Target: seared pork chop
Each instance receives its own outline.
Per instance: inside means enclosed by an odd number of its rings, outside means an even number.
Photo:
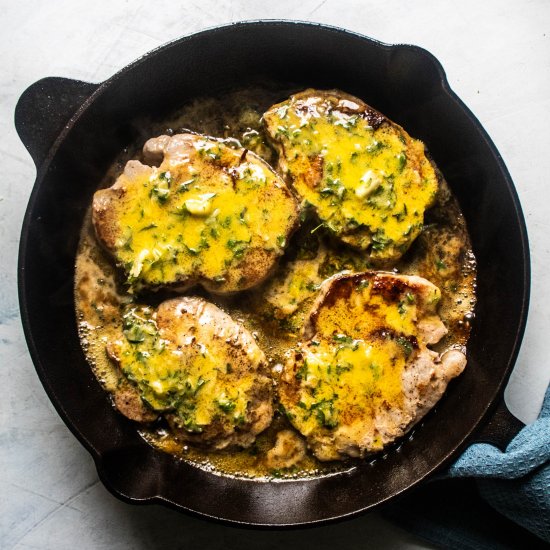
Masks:
[[[124,337],[108,345],[108,353],[116,362],[129,381],[131,390],[124,386],[121,395],[115,394],[115,403],[121,412],[133,420],[150,421],[160,414],[164,414],[179,439],[214,449],[250,446],[258,434],[270,424],[273,415],[272,392],[272,381],[267,372],[267,362],[264,354],[246,329],[214,305],[199,297],[184,297],[165,301],[155,310],[149,307],[131,306],[124,315]]]
[[[268,134],[279,153],[279,168],[303,200],[313,205],[322,223],[341,240],[357,248],[369,251],[372,260],[382,263],[394,262],[406,251],[422,229],[425,210],[433,203],[438,187],[438,179],[433,166],[426,156],[423,143],[410,137],[404,129],[358,99],[339,91],[319,91],[310,89],[292,96],[287,100],[272,107],[263,115]]]
[[[93,221],[98,239],[111,254],[126,274],[132,288],[171,286],[182,290],[199,283],[211,292],[222,294],[247,289],[261,283],[274,267],[298,221],[298,205],[281,178],[259,157],[244,149],[234,149],[215,139],[197,135],[182,134],[171,137],[163,136],[149,140],[144,147],[145,158],[153,165],[149,166],[135,160],[128,162],[123,173],[111,188],[95,192],[93,203]]]
[[[292,424],[305,436],[312,451],[321,460],[339,460],[347,456],[362,457],[371,452],[377,451],[404,434],[428,412],[442,396],[450,379],[460,374],[467,360],[460,350],[450,350],[441,355],[426,347],[438,342],[447,332],[436,310],[440,295],[439,288],[419,276],[406,276],[383,272],[366,272],[336,276],[326,282],[312,309],[304,329],[304,340],[288,357],[279,386],[280,399]]]

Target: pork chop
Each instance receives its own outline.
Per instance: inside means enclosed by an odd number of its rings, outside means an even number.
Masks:
[[[222,294],[251,288],[264,280],[273,269],[298,221],[298,205],[284,182],[262,159],[247,150],[231,148],[221,141],[200,135],[180,134],[172,137],[162,136],[149,140],[144,147],[145,158],[151,165],[134,160],[128,162],[123,172],[112,187],[95,192],[93,203],[93,222],[98,239],[125,272],[129,285],[134,289],[170,286],[183,290],[199,283],[209,291]]]
[[[397,260],[409,247],[422,230],[424,211],[433,204],[438,187],[438,177],[425,152],[423,143],[410,137],[404,129],[357,98],[339,91],[321,91],[309,89],[271,107],[263,116],[268,134],[279,154],[279,168],[302,199],[313,206],[324,226],[343,241],[362,250],[368,250],[373,261],[384,264]]]
[[[252,444],[257,434],[267,428],[273,416],[272,381],[268,374],[266,358],[250,333],[240,324],[214,305],[199,297],[184,297],[165,301],[155,310],[149,307],[131,306],[124,315],[124,337],[110,344],[108,350],[130,383],[133,393],[125,387],[121,396],[115,394],[115,402],[120,411],[133,420],[147,421],[161,414],[165,415],[178,439],[213,449],[233,447],[246,447]],[[141,405],[150,413],[146,415],[135,398],[136,394],[141,398]]]
[[[289,356],[281,377],[279,388],[280,399],[291,422],[306,438],[309,446],[319,460],[339,460],[348,456],[359,457],[380,450],[389,443],[402,436],[430,410],[441,397],[451,379],[461,373],[467,361],[461,350],[449,350],[440,355],[427,347],[438,342],[448,332],[436,312],[441,293],[436,286],[421,277],[382,272],[365,272],[360,274],[338,275],[326,282],[309,315],[304,330],[304,340]]]

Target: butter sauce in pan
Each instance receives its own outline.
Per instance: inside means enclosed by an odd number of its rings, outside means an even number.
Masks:
[[[302,208],[300,228],[291,236],[275,273],[259,286],[234,295],[222,296],[195,287],[183,292],[187,296],[199,296],[214,304],[248,329],[265,355],[268,367],[275,381],[279,379],[289,351],[298,348],[304,338],[302,331],[324,281],[341,273],[358,273],[378,268],[367,252],[341,244],[323,225],[312,207]],[[422,231],[402,257],[382,267],[399,275],[419,275],[435,285],[441,290],[438,313],[448,332],[429,347],[439,353],[455,349],[465,352],[475,300],[475,261],[465,223],[458,204],[441,175],[437,174],[439,187],[431,208],[426,211]],[[81,235],[76,265],[75,288],[76,307],[82,346],[97,378],[106,390],[120,399],[131,384],[107,353],[110,343],[121,338],[123,315],[135,307],[155,307],[165,300],[182,294],[169,290],[129,292],[123,276],[116,268],[112,259],[97,242],[89,211]],[[172,428],[162,415],[150,423],[136,425],[144,439],[154,446],[207,470],[226,475],[267,479],[324,475],[353,467],[354,459],[321,462],[306,448],[304,440],[290,424],[285,408],[275,401],[276,411],[271,425],[259,435],[251,446],[242,450],[209,451],[174,437]],[[257,154],[273,167],[277,167],[277,156],[268,139],[261,118],[265,111],[290,94],[263,88],[253,88],[230,93],[221,98],[200,99],[184,107],[170,119],[159,123],[142,121],[143,134],[117,159],[99,187],[111,187],[130,159],[142,159],[141,147],[152,136],[197,133],[223,138],[230,147],[243,147]]]

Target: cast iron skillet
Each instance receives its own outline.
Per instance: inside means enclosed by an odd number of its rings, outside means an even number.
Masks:
[[[23,224],[19,261],[19,290],[21,313],[29,349],[42,383],[62,418],[94,458],[103,484],[118,497],[131,503],[154,502],[228,522],[260,526],[287,526],[313,524],[350,516],[382,504],[412,488],[446,464],[470,441],[482,439],[504,445],[522,425],[506,411],[501,395],[519,350],[528,308],[530,266],[526,229],[515,189],[499,153],[475,117],[450,89],[441,65],[428,51],[409,45],[390,46],[340,29],[304,23],[270,21],[241,23],[204,31],[171,43],[142,57],[100,85],[59,78],[46,78],[30,86],[21,97],[15,111],[16,128],[39,170]],[[296,87],[338,88],[358,96],[423,140],[458,198],[467,221],[478,262],[478,305],[468,350],[468,367],[462,376],[452,384],[438,406],[403,444],[372,463],[366,461],[348,473],[305,480],[270,482],[237,479],[207,473],[153,449],[140,438],[135,425],[116,412],[90,370],[79,344],[73,304],[73,276],[77,241],[84,214],[100,179],[117,153],[139,134],[137,119],[145,115],[159,118],[197,96],[211,95],[266,80]]]

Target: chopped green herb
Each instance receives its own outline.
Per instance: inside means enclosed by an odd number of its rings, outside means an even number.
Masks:
[[[241,259],[243,257],[245,252],[248,247],[250,241],[246,241],[231,239],[229,239],[226,244],[227,248],[233,251],[233,258],[237,259]]]
[[[443,270],[447,268],[447,266],[445,262],[440,258],[439,258],[435,261],[435,265],[438,270]]]
[[[152,223],[148,225],[139,230],[141,232],[149,230],[157,227],[157,225],[156,223]]]
[[[306,290],[313,292],[319,289],[319,285],[318,285],[311,281],[308,281],[305,286]]]
[[[410,339],[408,339],[404,337],[401,337],[397,338],[397,343],[402,347],[406,357],[408,359],[411,354],[412,354],[413,350],[413,346],[409,340]]]
[[[142,328],[142,327],[136,324],[132,324],[129,328],[125,329],[123,332],[127,340],[132,343],[139,343],[145,341],[145,333]]]
[[[375,140],[366,148],[367,152],[371,153],[371,154],[379,151],[385,146],[382,142]]]
[[[344,334],[334,334],[333,336],[333,340],[340,343],[349,344],[351,344],[355,341],[351,337]]]
[[[177,192],[180,193],[185,192],[189,190],[189,186],[195,181],[195,177],[190,179],[183,182],[178,185]]]
[[[224,228],[228,228],[230,226],[232,219],[232,217],[231,216],[227,216],[227,217],[220,221],[220,225]]]
[[[288,128],[283,126],[278,126],[276,134],[279,135],[286,136],[284,137],[289,138],[290,137]]]
[[[170,192],[168,188],[157,186],[158,187],[154,187],[151,191],[151,195],[152,197],[156,197],[159,202],[164,204],[167,200],[169,196]]]
[[[373,376],[375,380],[378,380],[380,377],[382,373],[382,367],[379,365],[375,363],[371,363],[370,366],[371,371],[373,372]]]
[[[372,237],[372,251],[383,251],[387,247],[393,243],[393,239],[385,237],[385,232],[381,227]]]
[[[188,253],[193,256],[197,256],[198,255],[200,251],[199,249],[190,247],[184,243],[184,247],[187,252]]]
[[[336,374],[339,375],[345,372],[351,371],[353,369],[353,365],[349,363],[345,363],[341,364],[336,364],[335,369]]]
[[[289,411],[280,403],[279,402],[278,411],[281,415],[285,417],[291,422],[294,417],[294,415]]]
[[[169,188],[172,182],[172,178],[170,174],[171,173],[164,171],[166,172],[161,172],[159,175],[159,179],[165,181],[167,184]]]
[[[406,155],[403,153],[401,153],[397,155],[398,169],[400,172],[405,168],[407,160]]]
[[[236,408],[236,404],[234,401],[230,400],[224,400],[222,401],[218,400],[217,403],[218,406],[223,412],[228,413],[232,411]]]
[[[308,366],[306,361],[304,361],[304,362],[300,367],[296,373],[296,379],[299,380],[307,380],[308,370]]]

